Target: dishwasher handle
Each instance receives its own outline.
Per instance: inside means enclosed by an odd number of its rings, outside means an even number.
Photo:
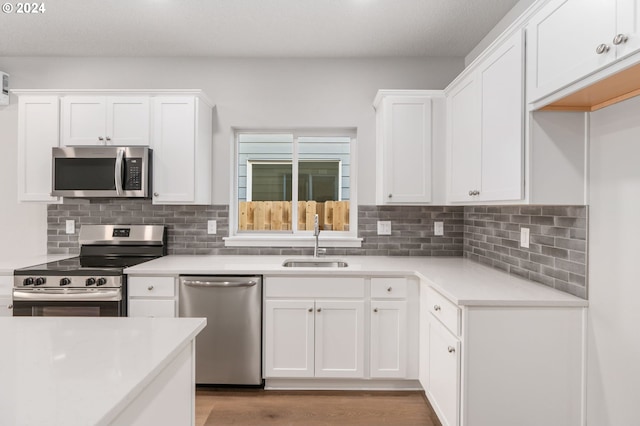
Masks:
[[[254,280],[242,280],[236,281],[225,279],[219,279],[217,280],[214,279],[210,280],[182,280],[182,284],[191,287],[222,287],[226,288],[235,287],[251,287],[257,285],[258,282]]]

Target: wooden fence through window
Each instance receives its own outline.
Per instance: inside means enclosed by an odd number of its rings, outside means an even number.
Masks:
[[[288,201],[240,201],[239,206],[239,230],[291,230],[292,202]],[[314,201],[298,201],[298,216],[297,220],[298,230],[313,230],[315,213],[319,215],[319,226],[321,230],[349,231],[349,201],[328,201],[321,203]]]

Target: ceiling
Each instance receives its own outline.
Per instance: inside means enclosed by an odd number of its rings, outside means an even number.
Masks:
[[[465,56],[519,0],[52,0],[39,0],[45,4],[46,11],[41,14],[0,13],[0,56],[213,56],[236,57],[336,57]]]

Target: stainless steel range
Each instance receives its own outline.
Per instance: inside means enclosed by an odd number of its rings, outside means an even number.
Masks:
[[[122,273],[125,268],[162,256],[166,254],[166,230],[164,226],[150,225],[83,225],[79,232],[80,256],[73,258],[14,270],[13,309],[13,316],[126,316],[126,276]]]

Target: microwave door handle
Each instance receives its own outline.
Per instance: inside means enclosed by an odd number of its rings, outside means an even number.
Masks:
[[[115,176],[114,174],[116,190],[118,196],[122,195],[123,190],[122,181],[123,171],[123,167],[124,149],[118,149],[116,158],[115,167]]]

